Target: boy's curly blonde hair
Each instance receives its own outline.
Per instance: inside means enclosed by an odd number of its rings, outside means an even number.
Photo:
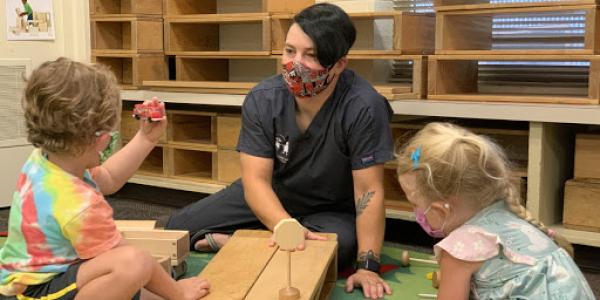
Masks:
[[[35,146],[49,152],[56,153],[79,154],[92,144],[96,136],[95,133],[113,130],[119,121],[121,107],[120,92],[115,76],[106,66],[94,64],[89,65],[73,61],[67,58],[60,58],[54,61],[45,62],[33,71],[27,82],[22,103],[29,141]]]

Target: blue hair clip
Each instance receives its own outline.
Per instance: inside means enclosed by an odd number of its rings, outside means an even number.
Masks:
[[[412,153],[410,157],[413,163],[413,168],[417,168],[418,167],[421,155],[421,151],[422,147],[420,146],[418,146]]]

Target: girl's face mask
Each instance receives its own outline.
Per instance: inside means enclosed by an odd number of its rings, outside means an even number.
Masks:
[[[328,74],[330,69],[314,70],[303,64],[295,61],[291,61],[284,65],[283,66],[283,77],[290,90],[295,96],[302,97],[313,97],[317,95],[327,88],[329,84],[327,81]]]
[[[426,219],[426,214],[430,211],[431,207],[431,204],[424,212],[420,209],[415,207],[414,211],[416,216],[416,221],[429,236],[436,238],[442,238],[446,236],[443,230],[445,226],[446,222],[445,218],[444,221],[440,229],[433,229]],[[446,202],[445,207],[447,208],[449,207],[447,203]]]
[[[106,148],[102,151],[98,152],[100,157],[100,161],[101,165],[103,163],[116,151],[118,144],[119,137],[120,135],[118,131],[114,131],[109,133],[110,137],[110,140]]]

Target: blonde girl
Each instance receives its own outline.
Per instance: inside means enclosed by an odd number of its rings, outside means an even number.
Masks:
[[[445,123],[429,123],[397,153],[399,181],[415,211],[417,221],[429,235],[443,239],[433,247],[441,269],[442,278],[437,299],[594,299],[591,289],[571,257],[572,251],[571,245],[563,238],[533,218],[521,203],[519,190],[504,153],[500,147],[486,137],[477,135],[457,126]]]

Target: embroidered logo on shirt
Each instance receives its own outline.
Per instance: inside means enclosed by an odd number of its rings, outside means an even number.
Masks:
[[[364,165],[368,165],[372,164],[375,160],[373,155],[369,155],[371,156],[368,156],[361,158],[361,163]]]
[[[275,137],[275,144],[276,156],[279,161],[284,164],[288,162],[289,158],[289,138],[288,136],[284,136],[278,133]]]

